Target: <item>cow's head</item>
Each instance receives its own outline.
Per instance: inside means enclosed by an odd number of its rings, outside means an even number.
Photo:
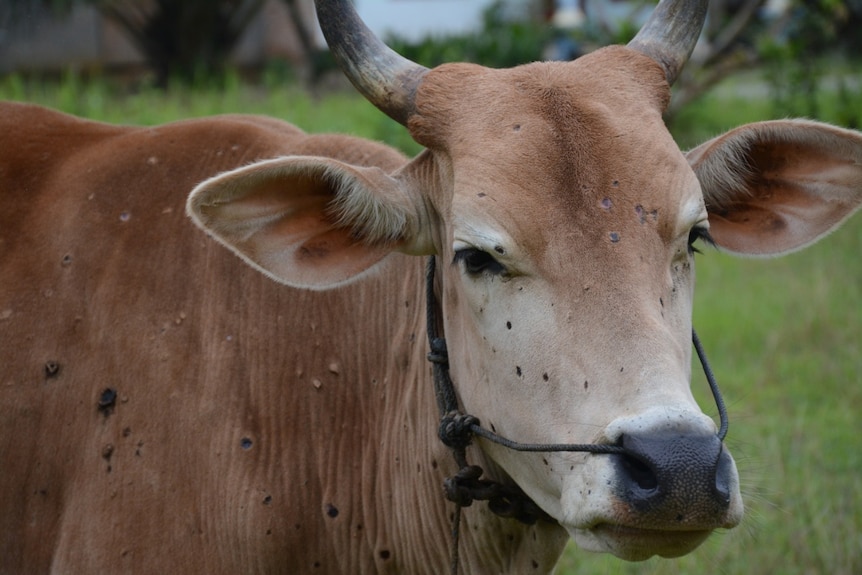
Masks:
[[[323,28],[342,67],[365,96],[406,127],[427,150],[394,174],[324,158],[288,157],[259,163],[206,181],[193,192],[188,207],[194,219],[253,265],[286,284],[319,289],[335,286],[367,272],[391,251],[438,255],[445,329],[453,375],[464,409],[480,418],[485,426],[519,441],[549,443],[603,443],[623,445],[631,455],[521,454],[482,442],[485,452],[584,547],[631,559],[686,554],[716,528],[736,526],[743,512],[735,464],[690,393],[691,325],[694,278],[693,241],[711,236],[719,246],[738,253],[770,255],[796,249],[816,240],[859,208],[862,185],[862,138],[856,133],[810,122],[772,122],[742,127],[683,155],[661,121],[672,82],[693,47],[706,7],[665,0],[629,46],[605,48],[571,63],[536,63],[505,70],[455,63],[428,70],[399,57],[370,35],[350,7],[318,2]]]

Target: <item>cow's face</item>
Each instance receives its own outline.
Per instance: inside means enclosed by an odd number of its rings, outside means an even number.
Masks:
[[[689,390],[694,257],[690,242],[709,231],[708,217],[698,180],[660,118],[669,94],[662,70],[650,59],[621,47],[597,52],[571,65],[547,63],[500,71],[465,65],[445,66],[426,75],[417,97],[417,111],[409,125],[416,138],[432,150],[439,182],[425,194],[431,198],[441,271],[445,328],[454,378],[465,410],[502,435],[531,443],[650,443],[642,459],[563,453],[525,455],[492,445],[482,445],[505,471],[584,545],[634,559],[657,553],[672,555],[687,552],[715,528],[734,526],[743,514],[734,464],[715,436],[715,425],[699,409]],[[695,461],[676,452],[685,449],[709,452]],[[702,466],[687,479],[683,476],[695,465]]]

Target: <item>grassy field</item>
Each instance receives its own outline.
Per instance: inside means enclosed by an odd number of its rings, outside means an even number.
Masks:
[[[695,322],[723,389],[730,413],[729,445],[738,461],[748,513],[742,527],[714,535],[699,549],[685,558],[631,563],[570,548],[557,571],[561,574],[727,574],[848,575],[862,573],[862,358],[862,214],[857,214],[839,231],[808,250],[776,260],[739,260],[707,250],[699,257]],[[418,149],[402,129],[350,92],[315,98],[293,88],[274,85],[251,87],[232,81],[224,91],[176,90],[167,95],[149,90],[120,95],[110,84],[99,82],[84,84],[72,76],[59,83],[30,83],[14,78],[0,79],[0,97],[44,104],[88,117],[109,121],[148,124],[224,112],[260,113],[286,119],[307,130],[347,132],[386,141],[414,154]],[[677,140],[688,146],[739,123],[767,118],[771,111],[767,101],[725,98],[707,98],[685,111],[675,122]],[[715,410],[702,376],[697,375],[693,384],[706,412]],[[830,121],[828,95],[822,109]]]

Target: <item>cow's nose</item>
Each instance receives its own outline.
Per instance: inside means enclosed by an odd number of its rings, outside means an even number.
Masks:
[[[698,522],[697,516],[704,517],[727,510],[731,501],[733,469],[732,459],[716,435],[689,435],[674,433],[656,434],[622,434],[618,443],[626,450],[625,454],[616,455],[618,496],[640,513],[670,515],[675,521]]]

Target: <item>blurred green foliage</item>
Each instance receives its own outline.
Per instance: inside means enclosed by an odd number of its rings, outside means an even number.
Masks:
[[[808,0],[795,2],[789,13],[787,23],[779,36],[762,36],[756,45],[760,53],[764,78],[769,86],[774,116],[804,116],[814,118],[820,117],[821,93],[826,90],[837,93],[838,97],[835,103],[835,121],[847,127],[858,128],[862,125],[862,103],[859,96],[859,79],[862,74],[862,2],[850,3],[837,0]]]

